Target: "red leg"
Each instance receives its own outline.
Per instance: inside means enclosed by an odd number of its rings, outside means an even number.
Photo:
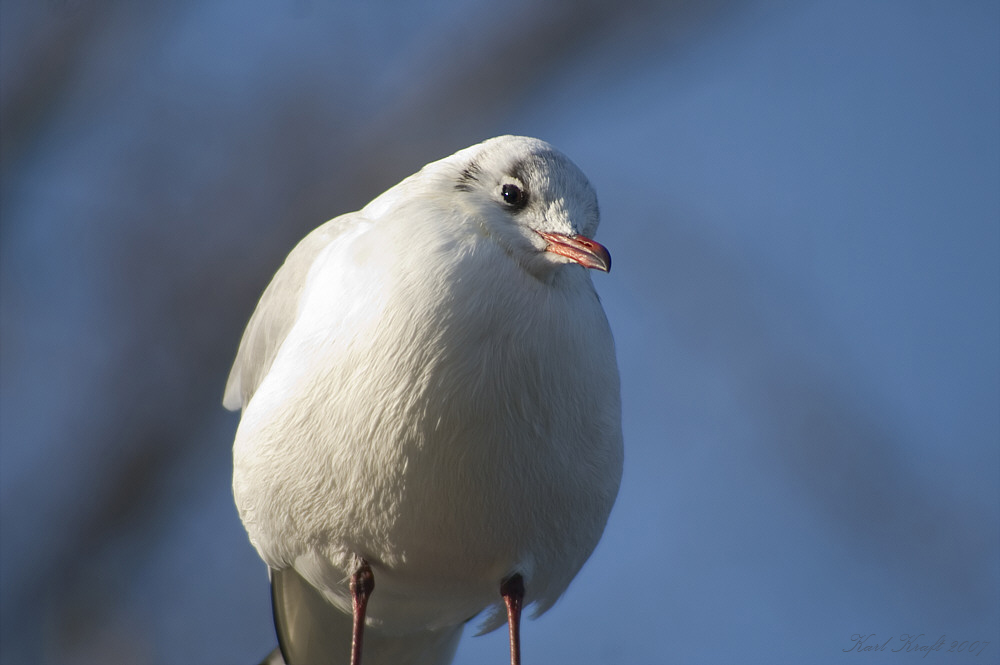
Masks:
[[[501,584],[500,590],[505,602],[507,609],[510,642],[511,660],[511,665],[520,665],[520,621],[524,592],[523,579],[520,574],[515,574]]]
[[[374,575],[368,563],[362,559],[359,569],[352,576],[350,582],[350,589],[352,597],[353,613],[353,631],[352,640],[351,665],[361,665],[361,656],[366,609],[369,597],[374,589]]]

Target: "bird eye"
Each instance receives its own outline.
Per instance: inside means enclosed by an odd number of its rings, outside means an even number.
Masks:
[[[527,195],[519,186],[512,184],[504,184],[501,189],[501,196],[506,204],[516,209],[521,209],[527,204]]]

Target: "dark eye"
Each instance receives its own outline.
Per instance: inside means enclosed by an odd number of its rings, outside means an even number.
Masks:
[[[501,194],[505,203],[515,209],[522,209],[527,203],[527,195],[519,186],[512,184],[504,184],[501,189]]]

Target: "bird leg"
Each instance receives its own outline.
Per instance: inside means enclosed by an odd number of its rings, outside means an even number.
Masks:
[[[361,665],[361,655],[366,609],[369,597],[374,589],[374,575],[368,563],[362,559],[358,569],[350,578],[350,590],[352,598],[353,614],[353,623],[351,665]]]
[[[501,583],[500,590],[506,604],[508,619],[511,659],[511,665],[520,665],[520,621],[524,592],[523,577],[519,574],[515,574]]]

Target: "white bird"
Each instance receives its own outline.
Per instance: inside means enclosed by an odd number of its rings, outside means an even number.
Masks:
[[[363,647],[365,664],[449,664],[465,623],[485,609],[484,633],[509,622],[512,663],[519,659],[519,618],[522,605],[534,604],[536,615],[548,610],[568,586],[598,542],[619,489],[623,459],[619,379],[611,330],[586,268],[610,270],[610,254],[591,238],[600,222],[596,194],[584,174],[564,155],[538,139],[503,135],[426,166],[354,213],[342,215],[317,228],[294,248],[265,291],[245,331],[225,392],[224,406],[244,410],[235,439],[233,489],[238,510],[252,543],[270,570],[273,607],[281,654],[290,665],[358,661]]]

